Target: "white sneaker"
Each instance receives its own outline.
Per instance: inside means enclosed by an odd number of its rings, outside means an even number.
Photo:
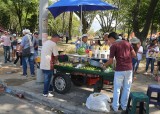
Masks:
[[[144,75],[147,75],[149,73],[145,72]]]
[[[47,94],[43,94],[44,97],[47,97],[49,95]]]
[[[44,97],[53,97],[54,95],[50,93],[46,94],[43,94]]]
[[[50,93],[48,93],[48,97],[53,97],[54,95]]]

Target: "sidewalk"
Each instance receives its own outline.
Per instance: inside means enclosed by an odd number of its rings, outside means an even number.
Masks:
[[[73,114],[98,114],[96,113],[101,114],[101,113],[88,110],[85,105],[86,100],[89,95],[93,92],[93,88],[84,86],[82,87],[74,87],[76,86],[72,85],[71,91],[64,95],[54,92],[55,96],[56,97],[50,98],[42,97],[43,85],[42,83],[36,83],[36,79],[34,76],[34,78],[29,76],[26,78],[22,76],[20,76],[20,67],[16,67],[16,69],[8,64],[4,66],[2,66],[1,70],[7,68],[7,70],[2,72],[1,71],[0,79],[0,83],[2,83],[7,86],[7,92],[12,94],[16,94],[19,93],[23,94],[26,99],[29,99],[40,103],[53,108],[56,109],[60,110],[66,113]],[[147,77],[143,75],[139,74],[137,76],[137,80],[133,83],[132,87],[132,91],[142,91],[146,93],[148,85],[149,84],[154,84],[158,83],[154,81],[153,78]],[[104,90],[101,91],[105,94],[106,94],[112,98],[113,93],[111,92],[113,91],[106,86],[105,85]],[[152,105],[150,105],[150,114],[156,114],[160,113],[159,109],[155,107]],[[108,113],[111,114],[113,114],[113,112]],[[121,114],[121,112],[116,113],[119,114]]]

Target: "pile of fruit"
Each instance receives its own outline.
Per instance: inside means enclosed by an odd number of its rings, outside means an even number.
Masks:
[[[71,63],[61,63],[58,65],[68,67],[73,67],[73,64]]]
[[[91,66],[87,66],[79,68],[82,69],[92,71],[100,71],[98,72],[102,71],[98,68]]]
[[[109,72],[113,72],[113,69],[111,67],[107,67],[105,71],[104,72],[108,73]]]

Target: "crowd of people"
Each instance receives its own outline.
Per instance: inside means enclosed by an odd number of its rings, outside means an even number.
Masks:
[[[0,41],[2,43],[4,51],[4,63],[11,62],[13,62],[13,66],[16,66],[17,63],[20,59],[20,67],[23,67],[23,76],[27,76],[27,65],[29,62],[30,68],[31,76],[35,76],[34,65],[34,59],[37,57],[38,53],[38,35],[39,35],[38,32],[36,32],[33,34],[32,35],[29,29],[25,29],[24,31],[23,29],[23,36],[24,37],[20,38],[15,34],[10,34],[9,32],[5,31],[4,30],[4,34],[1,36]],[[31,54],[30,56],[23,56],[23,50],[29,47],[30,48]]]

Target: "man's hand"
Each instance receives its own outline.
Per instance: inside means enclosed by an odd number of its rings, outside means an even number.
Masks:
[[[106,69],[106,65],[105,67],[104,63],[101,63],[100,67],[104,70]]]

